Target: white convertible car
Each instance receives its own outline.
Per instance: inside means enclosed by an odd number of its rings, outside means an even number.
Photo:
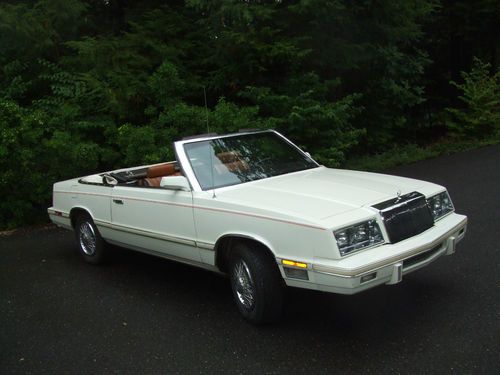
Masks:
[[[186,263],[229,275],[235,302],[244,317],[252,323],[268,322],[278,318],[283,307],[284,285],[336,293],[352,294],[383,284],[399,283],[404,275],[428,264],[443,255],[453,254],[457,243],[465,236],[467,217],[454,213],[454,207],[445,187],[423,181],[380,174],[326,168],[315,162],[312,158],[276,131],[243,131],[225,136],[207,135],[185,139],[174,143],[176,161],[117,170],[55,183],[53,193],[53,207],[48,209],[51,220],[58,225],[75,231],[79,252],[88,263],[99,263],[105,259],[107,243]]]

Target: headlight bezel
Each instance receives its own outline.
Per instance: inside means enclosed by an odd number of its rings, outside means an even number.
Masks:
[[[455,208],[452,201],[450,196],[447,190],[444,190],[427,198],[427,204],[433,218],[434,222],[436,222],[442,219],[455,211]],[[436,203],[440,203],[440,207],[436,207]],[[444,203],[444,208],[442,207]]]
[[[341,257],[344,257],[360,251],[379,246],[385,243],[384,235],[376,218],[366,220],[347,226],[332,231]],[[364,239],[362,234],[363,230],[366,232]],[[358,235],[358,239],[354,238]]]

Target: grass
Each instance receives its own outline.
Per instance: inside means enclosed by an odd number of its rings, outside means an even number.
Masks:
[[[420,146],[415,144],[399,145],[382,153],[371,155],[356,156],[348,159],[343,166],[343,168],[356,170],[371,171],[382,171],[396,166],[408,164],[442,155],[448,155],[458,152],[470,150],[490,145],[500,144],[500,131],[494,137],[482,140],[463,140],[445,139],[428,146]]]

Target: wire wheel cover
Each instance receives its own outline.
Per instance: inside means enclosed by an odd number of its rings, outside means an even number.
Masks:
[[[96,249],[96,235],[92,226],[89,222],[84,222],[80,225],[79,236],[79,240],[81,248],[85,254],[91,256],[95,253]]]
[[[233,269],[233,277],[234,289],[239,301],[245,309],[249,310],[253,309],[255,302],[255,288],[253,280],[250,272],[247,265],[242,259],[238,260]]]

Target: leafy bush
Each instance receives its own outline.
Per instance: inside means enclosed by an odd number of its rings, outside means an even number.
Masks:
[[[2,198],[0,202],[0,227],[14,226],[29,221],[34,205],[39,205],[50,196],[45,188],[44,180],[45,176],[39,173],[32,173],[38,169],[38,164],[43,151],[39,144],[44,132],[44,118],[38,113],[32,113],[22,109],[15,103],[2,100],[0,104],[0,194]]]
[[[490,64],[484,63],[479,58],[474,58],[473,64],[470,73],[462,72],[463,83],[451,82],[462,94],[458,97],[463,104],[461,108],[447,108],[449,115],[446,124],[451,134],[458,138],[463,139],[469,137],[480,139],[491,137],[500,130],[500,71],[493,75],[488,74],[491,68]]]
[[[104,153],[102,148],[94,142],[83,139],[81,129],[70,131],[66,129],[57,129],[53,127],[53,119],[41,110],[27,110],[10,101],[0,100],[0,193],[3,198],[0,202],[0,228],[14,227],[23,224],[35,222],[46,216],[45,208],[50,204],[52,184],[56,181],[80,175],[97,169]]]

